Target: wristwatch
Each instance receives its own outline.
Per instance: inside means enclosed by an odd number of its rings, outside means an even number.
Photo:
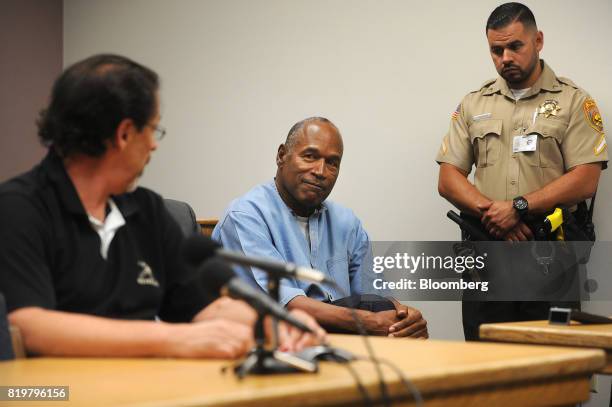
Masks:
[[[528,211],[528,201],[522,196],[520,196],[513,199],[513,207],[518,213],[520,218],[522,219],[527,215]]]

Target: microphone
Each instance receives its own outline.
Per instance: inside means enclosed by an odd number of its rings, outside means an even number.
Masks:
[[[320,271],[305,267],[298,266],[293,263],[287,263],[269,259],[262,257],[248,256],[238,252],[223,249],[221,245],[211,239],[204,236],[193,236],[186,239],[183,246],[183,254],[186,260],[191,264],[195,265],[199,264],[202,260],[207,259],[216,255],[231,263],[258,268],[278,277],[293,278],[320,283],[327,283],[335,286],[337,284]]]
[[[199,271],[200,275],[207,286],[220,295],[226,295],[232,298],[243,300],[255,309],[261,315],[270,315],[291,325],[305,332],[314,333],[309,327],[288,313],[286,309],[259,290],[253,287],[237,276],[226,263],[218,258],[213,257],[203,263]]]

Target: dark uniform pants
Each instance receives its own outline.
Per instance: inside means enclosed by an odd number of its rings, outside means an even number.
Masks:
[[[484,323],[509,322],[547,319],[549,309],[552,303],[548,302],[533,301],[519,302],[491,301],[462,301],[462,317],[465,341],[475,341],[479,340],[479,326]]]

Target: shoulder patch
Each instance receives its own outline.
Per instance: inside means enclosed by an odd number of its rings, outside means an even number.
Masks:
[[[461,112],[461,104],[460,104],[456,107],[455,111],[452,112],[451,117],[452,120],[457,120]]]
[[[577,89],[579,88],[573,81],[567,78],[563,77],[557,77],[557,80],[562,83],[574,88]]]
[[[599,133],[603,133],[603,121],[597,106],[594,100],[588,97],[584,102],[583,106],[583,110],[585,115],[585,119],[590,126]]]

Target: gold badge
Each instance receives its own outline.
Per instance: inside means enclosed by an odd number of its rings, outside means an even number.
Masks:
[[[557,113],[562,109],[558,106],[558,102],[554,100],[546,100],[539,106],[538,110],[538,114],[541,114],[548,118],[551,116],[557,116]]]
[[[585,115],[586,120],[593,129],[600,133],[603,133],[603,121],[597,106],[593,99],[587,99],[584,103],[583,108]]]

